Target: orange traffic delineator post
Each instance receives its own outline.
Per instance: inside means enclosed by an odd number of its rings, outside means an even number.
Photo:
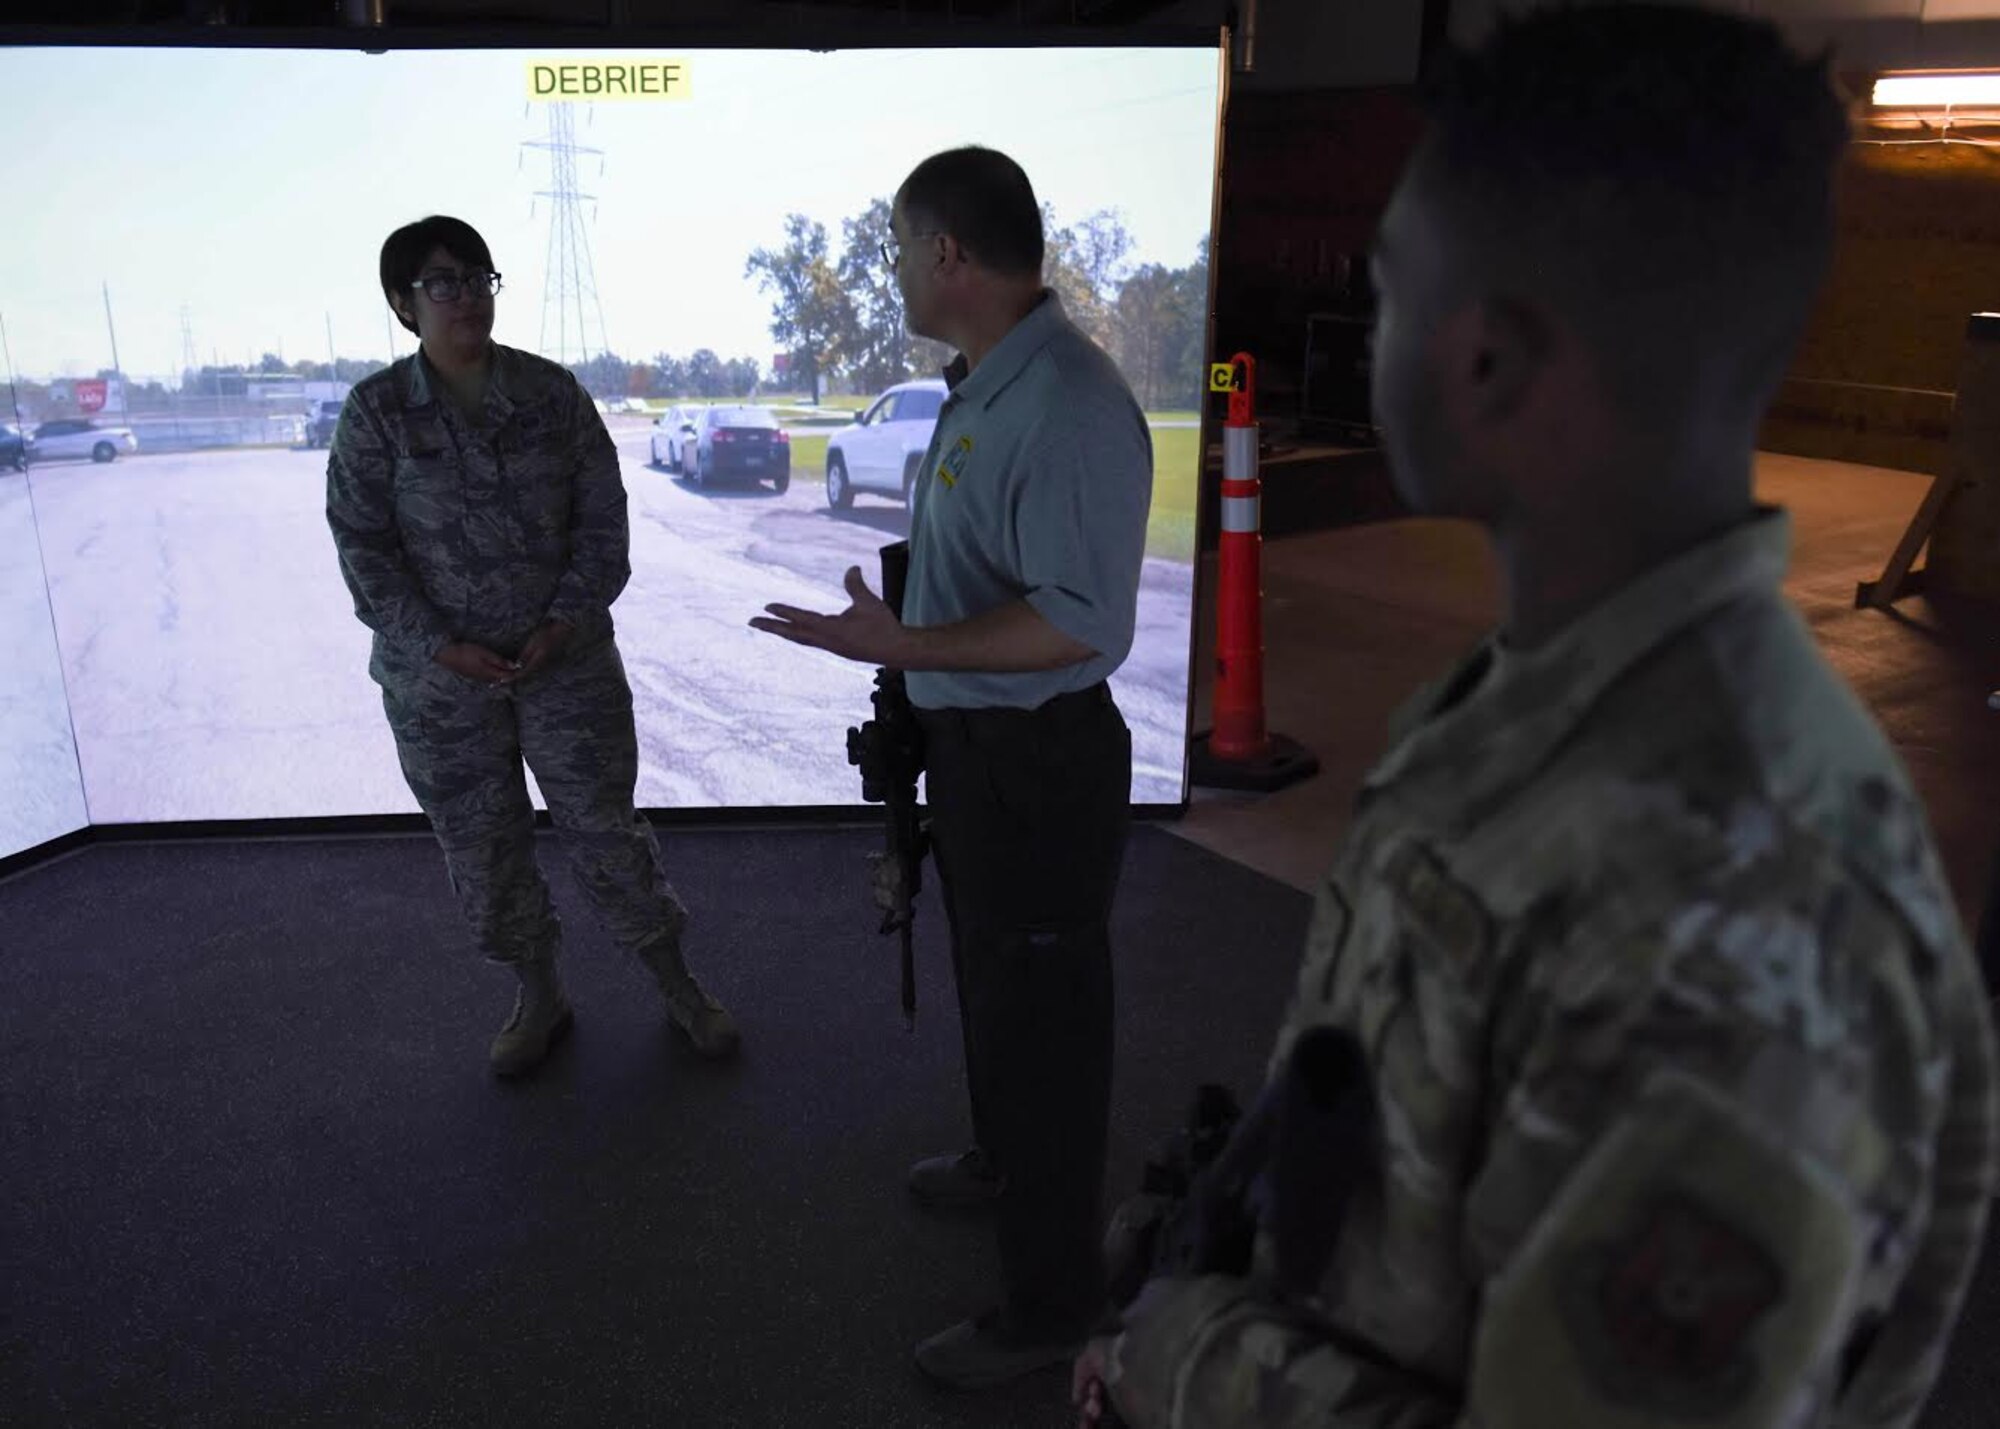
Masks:
[[[1191,759],[1193,783],[1199,786],[1267,791],[1278,789],[1318,772],[1318,758],[1289,737],[1267,730],[1263,697],[1263,646],[1261,624],[1261,483],[1258,471],[1259,429],[1255,419],[1255,361],[1248,353],[1239,353],[1211,370],[1211,389],[1228,391],[1228,414],[1224,430],[1217,565],[1215,670],[1212,729],[1197,734]]]

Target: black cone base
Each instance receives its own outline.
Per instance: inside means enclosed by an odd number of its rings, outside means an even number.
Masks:
[[[1261,757],[1248,760],[1225,760],[1216,757],[1209,748],[1209,730],[1196,735],[1191,758],[1191,775],[1193,784],[1200,787],[1271,792],[1317,774],[1320,766],[1316,755],[1286,736],[1274,732],[1267,735],[1267,749]]]

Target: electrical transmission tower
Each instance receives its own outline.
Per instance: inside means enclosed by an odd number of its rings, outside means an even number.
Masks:
[[[192,329],[191,310],[186,304],[180,310],[180,326],[182,343],[183,383],[198,376],[199,367]]]
[[[547,150],[550,161],[550,188],[535,195],[552,201],[540,343],[540,354],[569,367],[608,350],[601,305],[595,286],[594,265],[582,207],[596,196],[579,191],[575,167],[579,155],[603,155],[603,150],[577,145],[574,132],[574,106],[564,101],[547,104],[549,119],[546,139],[524,141],[523,148]]]

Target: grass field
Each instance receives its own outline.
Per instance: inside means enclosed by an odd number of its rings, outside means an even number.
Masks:
[[[1159,558],[1192,562],[1195,550],[1198,473],[1197,457],[1200,432],[1198,428],[1155,429],[1152,434],[1154,447],[1154,488],[1147,535],[1147,555]]]
[[[827,439],[825,434],[805,435],[794,429],[791,435],[793,476],[794,480],[820,482],[824,480]]]

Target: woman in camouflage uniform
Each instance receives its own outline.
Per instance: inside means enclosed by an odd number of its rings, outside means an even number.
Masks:
[[[421,339],[419,352],[358,383],[343,409],[329,455],[327,515],[357,615],[374,633],[372,663],[406,779],[443,845],[451,881],[482,954],[515,970],[521,984],[512,1013],[490,1048],[494,1071],[513,1076],[537,1067],[574,1019],[555,967],[561,929],[534,856],[534,817],[522,766],[532,768],[577,876],[621,942],[655,974],[672,1020],[706,1055],[730,1054],[739,1041],[732,1019],[689,975],[680,950],[686,912],[667,881],[653,832],[633,804],[638,759],[632,701],[608,609],[629,578],[627,504],[615,448],[591,400],[567,369],[491,341],[498,276],[484,239],[462,220],[434,216],[392,232],[381,250],[380,283],[398,320]]]

